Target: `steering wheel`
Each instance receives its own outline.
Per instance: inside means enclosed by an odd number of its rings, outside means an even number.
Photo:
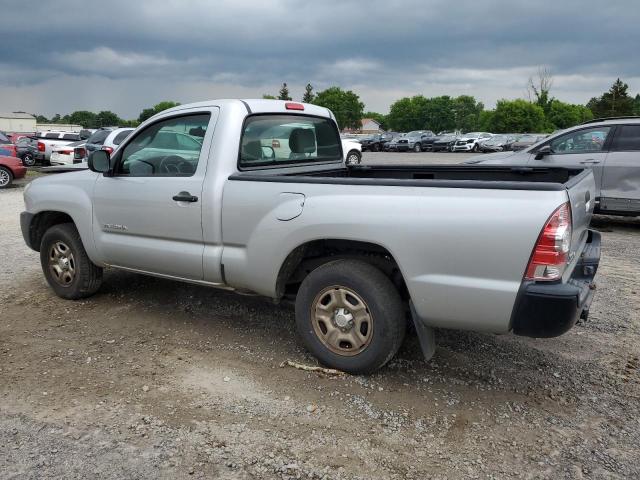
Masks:
[[[176,173],[181,174],[193,174],[193,166],[183,158],[177,155],[169,155],[164,157],[163,157],[160,163],[159,170],[161,173],[174,174]]]

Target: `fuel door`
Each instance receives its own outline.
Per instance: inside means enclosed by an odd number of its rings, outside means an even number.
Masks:
[[[276,218],[281,221],[289,221],[299,216],[303,210],[305,202],[305,195],[301,193],[285,192],[279,194],[279,204],[275,210]]]

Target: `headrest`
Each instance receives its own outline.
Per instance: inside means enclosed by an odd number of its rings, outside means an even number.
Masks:
[[[292,153],[302,154],[303,153],[313,153],[316,149],[314,132],[310,129],[296,128],[291,133],[289,139],[289,147]]]
[[[242,150],[242,155],[243,159],[248,160],[255,160],[262,159],[262,151],[261,142],[258,140],[254,141],[250,141],[244,144]]]

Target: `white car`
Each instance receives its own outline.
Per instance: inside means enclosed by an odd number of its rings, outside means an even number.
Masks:
[[[341,139],[344,156],[345,164],[348,165],[355,165],[361,163],[362,155],[362,147],[361,143],[351,140],[345,139]]]
[[[109,134],[105,139],[101,148],[101,149],[106,151],[111,155],[115,149],[133,132],[134,128],[117,128],[112,130]]]
[[[85,151],[84,147],[86,142],[84,139],[80,141],[74,142],[64,145],[54,146],[49,161],[51,165],[72,165],[76,163],[81,163],[86,160],[85,157]]]
[[[468,151],[479,152],[481,143],[489,139],[493,136],[491,133],[481,132],[468,132],[470,133],[463,134],[459,137],[457,139],[452,147],[452,151],[457,152],[461,152]]]

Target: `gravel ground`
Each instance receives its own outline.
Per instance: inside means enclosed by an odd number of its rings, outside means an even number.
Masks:
[[[0,478],[68,478],[379,479],[540,478],[565,479],[640,478],[640,301],[638,281],[640,268],[640,219],[597,217],[593,226],[603,232],[603,257],[598,277],[599,287],[589,320],[562,337],[544,340],[440,330],[436,356],[425,364],[415,338],[410,335],[395,361],[373,376],[328,377],[278,365],[286,359],[311,365],[316,363],[299,345],[294,335],[293,310],[274,306],[266,300],[114,271],[106,272],[103,288],[94,298],[70,303],[54,296],[40,273],[38,254],[25,248],[18,228],[22,187],[0,191],[0,243],[3,247],[0,286]],[[461,154],[365,154],[365,163],[460,161]]]

